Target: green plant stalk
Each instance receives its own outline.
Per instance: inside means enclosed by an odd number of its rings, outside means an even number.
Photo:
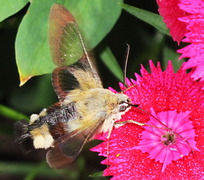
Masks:
[[[24,119],[29,120],[28,116],[24,115],[24,114],[10,108],[1,104],[0,105],[0,115],[1,115],[8,118],[15,120],[19,120]]]
[[[143,21],[149,24],[165,34],[169,36],[170,36],[169,29],[167,29],[166,25],[163,21],[163,18],[159,15],[148,11],[131,6],[126,4],[121,4],[122,8],[134,16]]]
[[[13,162],[7,163],[9,162],[0,162],[0,174],[7,174],[20,175],[24,175],[32,173],[30,172],[35,173],[31,175],[33,176],[34,174],[36,175],[46,177],[57,177],[59,176],[58,173],[52,169],[45,166],[46,165],[45,162],[41,163],[39,167],[39,164],[24,163],[19,163]],[[26,178],[28,178],[27,176]],[[35,174],[36,173],[38,174]]]
[[[118,80],[122,82],[123,80],[123,72],[120,67],[120,66],[117,61],[112,52],[111,53],[111,49],[108,47],[106,47],[102,53],[101,52],[100,57],[103,62],[108,68],[118,79]]]

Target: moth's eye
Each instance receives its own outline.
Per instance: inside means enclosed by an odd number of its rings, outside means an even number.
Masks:
[[[122,102],[124,103],[120,103],[119,108],[119,112],[122,112],[126,110],[129,106],[126,102]]]
[[[127,106],[123,105],[119,107],[119,111],[122,112],[126,110],[127,108]]]

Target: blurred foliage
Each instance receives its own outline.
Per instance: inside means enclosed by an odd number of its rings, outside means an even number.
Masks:
[[[148,69],[149,58],[156,62],[160,61],[164,70],[166,67],[168,60],[172,60],[175,71],[179,69],[181,62],[178,62],[179,55],[175,52],[179,48],[170,36],[166,36],[167,32],[160,16],[158,16],[158,8],[155,0],[134,1],[128,0],[123,1],[126,5],[122,4],[122,0],[98,0],[94,1],[82,0],[55,0],[43,1],[37,0],[33,1],[23,0],[0,0],[0,55],[0,127],[0,179],[10,180],[21,179],[31,180],[32,179],[65,179],[69,180],[92,179],[103,179],[100,172],[107,167],[99,164],[103,157],[98,157],[96,153],[91,152],[87,150],[97,142],[90,142],[80,156],[72,166],[62,170],[54,170],[48,167],[45,161],[45,151],[36,151],[29,154],[23,154],[14,142],[13,123],[17,120],[23,118],[27,119],[32,113],[39,113],[42,108],[49,106],[58,100],[53,90],[50,79],[50,73],[54,66],[50,58],[49,50],[47,40],[47,27],[49,10],[53,3],[59,3],[64,5],[74,14],[86,43],[89,49],[94,49],[96,60],[101,77],[105,87],[110,86],[118,90],[118,80],[122,81],[123,78],[122,69],[126,55],[127,44],[131,45],[127,73],[127,77],[134,78],[134,72],[139,73],[141,63]],[[31,76],[46,74],[41,76],[32,78],[23,86],[19,88],[19,78],[18,71],[20,75],[23,84]]]

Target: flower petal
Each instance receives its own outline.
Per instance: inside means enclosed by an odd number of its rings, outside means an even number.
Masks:
[[[185,63],[184,69],[188,69],[193,68],[193,72],[192,77],[195,80],[201,79],[203,82],[204,78],[204,70],[203,72],[204,66],[204,17],[204,13],[203,8],[204,10],[204,2],[201,0],[181,0],[179,4],[180,9],[189,14],[184,17],[178,19],[181,20],[179,21],[186,23],[188,32],[184,33],[186,38],[182,42],[186,42],[191,44],[177,51],[182,54],[180,58],[189,58],[189,59],[186,64]]]
[[[166,23],[168,29],[170,29],[170,33],[172,36],[174,41],[177,41],[179,44],[181,40],[182,40],[184,36],[187,31],[186,27],[186,23],[178,20],[179,17],[182,17],[188,14],[188,13],[180,9],[178,5],[180,1],[181,0],[157,0],[157,2],[159,6],[159,11],[160,15],[164,18],[164,22]]]

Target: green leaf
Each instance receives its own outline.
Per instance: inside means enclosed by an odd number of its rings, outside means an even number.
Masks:
[[[175,50],[170,48],[171,47],[165,46],[164,45],[163,55],[164,59],[163,57],[164,61],[163,59],[164,63],[164,66],[165,70],[168,64],[169,60],[171,60],[174,70],[174,72],[177,72],[180,68],[182,64],[184,61],[183,59],[179,60],[180,54],[178,54]]]
[[[85,43],[88,47],[86,48],[90,49],[94,48],[108,33],[112,28],[121,14],[121,8],[120,4],[124,1],[122,0],[94,0],[94,2],[89,0],[68,0],[70,1],[65,1],[64,5],[70,10],[76,19],[83,36],[84,36]]]
[[[119,80],[120,81],[122,82],[123,80],[123,72],[120,67],[120,66],[117,61],[113,54],[112,53],[111,49],[108,47],[106,47],[102,53],[101,52],[100,56],[103,62],[108,68]]]
[[[29,1],[30,0],[0,0],[0,22],[12,15],[14,14],[24,7]]]
[[[167,25],[163,22],[163,18],[159,15],[148,11],[131,6],[126,4],[122,4],[122,8],[134,16],[147,23],[151,25],[160,31],[169,36],[170,36],[169,31],[166,26]]]
[[[21,82],[21,85],[25,83],[29,79],[33,76],[51,72],[54,66],[51,61],[51,57],[50,57],[47,39],[47,35],[48,17],[50,9],[55,0],[45,1],[36,0],[32,1],[31,5],[28,10],[28,13],[24,17],[22,22],[20,25],[16,40],[16,56],[17,64]]]
[[[103,177],[103,171],[99,171],[101,172],[97,172],[89,176],[92,177]]]
[[[76,19],[82,32],[82,34],[85,38],[85,45],[87,42],[89,49],[94,48],[105,36],[111,29],[117,20],[121,12],[121,7],[119,4],[123,0],[95,0],[94,2],[87,0],[65,0],[67,1],[60,0],[56,1],[56,0],[45,1],[35,0],[31,4],[19,28],[16,41],[16,59],[21,82],[21,85],[25,83],[29,79],[33,76],[49,73],[53,70],[54,66],[51,58],[48,46],[47,37],[48,17],[50,9],[53,3],[57,2],[60,4],[64,4],[72,13]]]

